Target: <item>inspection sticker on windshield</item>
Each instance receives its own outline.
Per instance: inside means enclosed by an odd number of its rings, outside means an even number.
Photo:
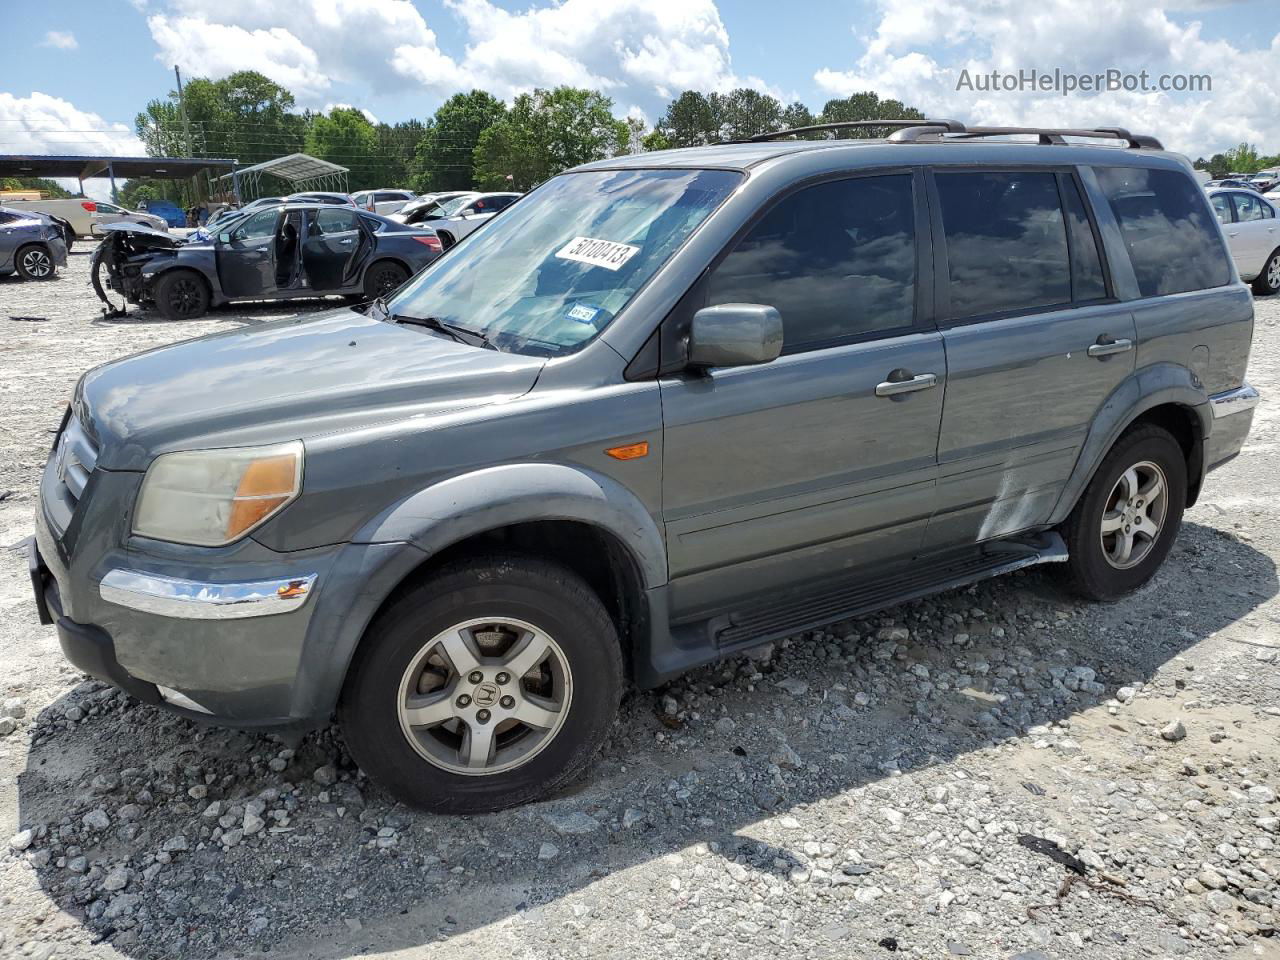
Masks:
[[[615,271],[625,264],[631,257],[639,251],[639,247],[617,242],[580,236],[575,238],[554,254],[556,257],[581,262]]]

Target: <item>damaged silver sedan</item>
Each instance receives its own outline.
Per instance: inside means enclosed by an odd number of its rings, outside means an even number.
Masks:
[[[370,213],[330,205],[287,203],[258,209],[217,226],[217,232],[183,241],[173,235],[135,224],[109,224],[101,228],[106,237],[93,256],[90,278],[96,293],[107,304],[109,316],[123,315],[128,303],[155,310],[168,319],[191,319],[203,315],[209,308],[234,301],[295,299],[331,295],[370,299],[389,294],[442,253],[440,237],[430,228],[406,226]],[[118,306],[113,295],[126,301]]]

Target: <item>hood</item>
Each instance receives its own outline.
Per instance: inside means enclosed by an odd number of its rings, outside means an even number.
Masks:
[[[142,470],[157,454],[174,450],[271,443],[512,399],[531,390],[545,360],[463,345],[423,329],[380,322],[346,309],[235,330],[152,350],[95,368],[84,375],[75,393],[75,411],[99,447],[98,464],[108,470]]]
[[[148,238],[145,245],[149,247],[175,247],[181,244],[182,240],[169,233],[157,229],[148,225],[129,222],[115,222],[96,225],[96,230],[100,235],[121,234]]]

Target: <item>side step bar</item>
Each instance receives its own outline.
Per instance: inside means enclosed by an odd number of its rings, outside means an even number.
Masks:
[[[1033,565],[1067,561],[1068,550],[1058,533],[1050,531],[1028,537],[988,543],[961,551],[920,558],[907,565],[875,577],[827,581],[807,589],[761,598],[732,612],[706,620],[673,626],[667,636],[649,652],[652,658],[643,671],[647,687],[688,669],[751,646],[782,638]]]

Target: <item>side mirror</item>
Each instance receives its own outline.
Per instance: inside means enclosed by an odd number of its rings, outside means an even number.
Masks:
[[[728,367],[760,364],[772,361],[780,355],[784,340],[782,319],[777,309],[770,305],[732,303],[706,307],[697,311],[692,318],[688,349],[689,365],[696,367]]]

